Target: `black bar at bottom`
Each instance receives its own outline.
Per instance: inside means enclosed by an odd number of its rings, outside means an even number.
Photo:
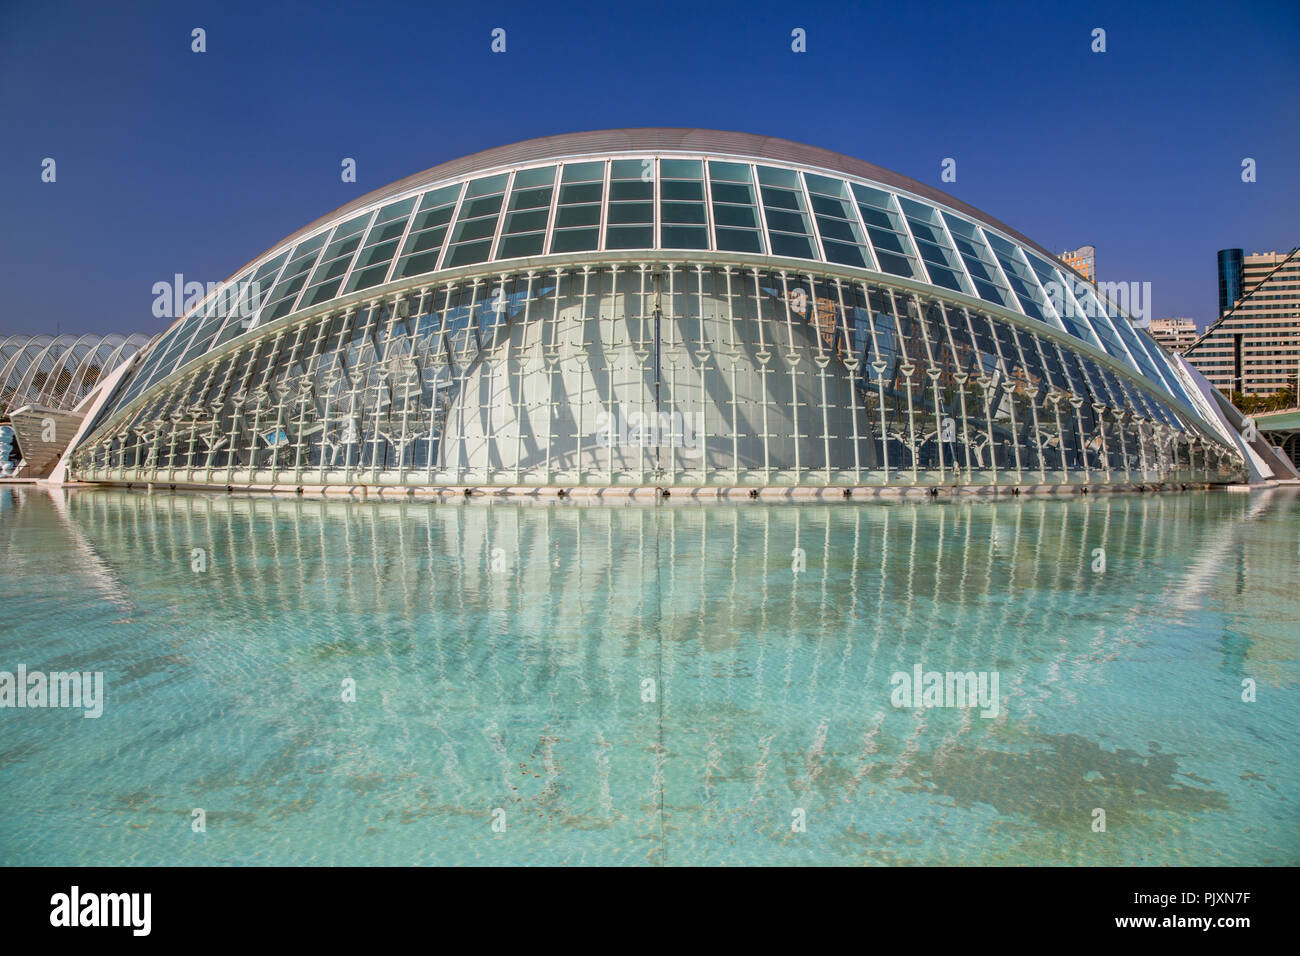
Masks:
[[[486,929],[483,944],[514,936],[516,944],[532,945],[547,937],[559,945],[572,933],[584,948],[612,945],[607,929],[594,939],[591,928],[614,921],[634,936],[654,936],[678,926],[713,927],[736,938],[785,931],[849,932],[863,940],[893,929],[914,940],[1023,941],[1133,938],[1147,943],[1198,937],[1224,945],[1279,934],[1289,925],[1292,875],[1288,870],[1228,868],[1073,869],[1035,868],[736,871],[677,871],[670,876],[604,872],[461,869],[451,873],[431,869],[167,868],[10,869],[5,872],[4,932],[7,944],[37,936],[42,942],[110,940],[129,945],[151,939],[166,943],[276,942],[340,944],[408,934],[437,946],[441,938],[453,945]]]

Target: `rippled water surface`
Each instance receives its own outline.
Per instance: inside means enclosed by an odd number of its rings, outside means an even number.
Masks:
[[[99,720],[68,709],[0,709],[0,864],[360,863],[1299,864],[1300,500],[1288,490],[981,502],[587,505],[574,502],[379,503],[9,488],[0,491],[0,671],[103,671],[107,698]],[[894,707],[892,675],[922,671],[988,672],[1000,681],[997,716],[964,707]],[[206,833],[192,831],[193,809],[206,811]]]

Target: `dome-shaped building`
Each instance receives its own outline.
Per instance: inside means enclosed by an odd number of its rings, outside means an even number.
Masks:
[[[1117,484],[1240,481],[1243,460],[1176,363],[1109,301],[1040,246],[977,210],[928,186],[837,153],[777,139],[705,130],[633,129],[571,134],[526,141],[449,162],[366,195],[300,230],[249,263],[157,339],[103,403],[72,457],[71,473],[82,480],[257,487],[704,487]]]

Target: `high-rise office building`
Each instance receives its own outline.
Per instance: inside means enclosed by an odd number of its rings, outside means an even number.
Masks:
[[[1220,302],[1222,307],[1225,296],[1240,290],[1221,315],[1186,352],[1185,356],[1214,386],[1229,394],[1235,391],[1256,395],[1268,395],[1283,389],[1295,389],[1300,371],[1300,247],[1290,252],[1240,255],[1241,250],[1226,250],[1219,252]]]
[[[1095,283],[1097,279],[1095,253],[1095,247],[1091,245],[1085,245],[1073,250],[1068,250],[1060,254],[1060,260],[1078,272],[1087,280]]]
[[[1154,318],[1150,324],[1148,330],[1152,337],[1161,345],[1170,351],[1181,354],[1197,340],[1198,328],[1194,319],[1184,317]]]

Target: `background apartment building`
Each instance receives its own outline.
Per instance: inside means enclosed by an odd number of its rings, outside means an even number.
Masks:
[[[1153,318],[1147,330],[1159,344],[1170,351],[1180,354],[1186,351],[1198,338],[1199,330],[1194,319],[1185,317]]]
[[[1225,250],[1218,253],[1220,302],[1220,316],[1183,354],[1214,385],[1225,393],[1240,392],[1246,395],[1269,395],[1283,389],[1296,389],[1300,368],[1300,247],[1288,253],[1243,254],[1241,249]]]
[[[1097,282],[1095,247],[1091,245],[1086,245],[1073,250],[1068,250],[1060,254],[1060,260],[1072,268],[1089,281]]]

